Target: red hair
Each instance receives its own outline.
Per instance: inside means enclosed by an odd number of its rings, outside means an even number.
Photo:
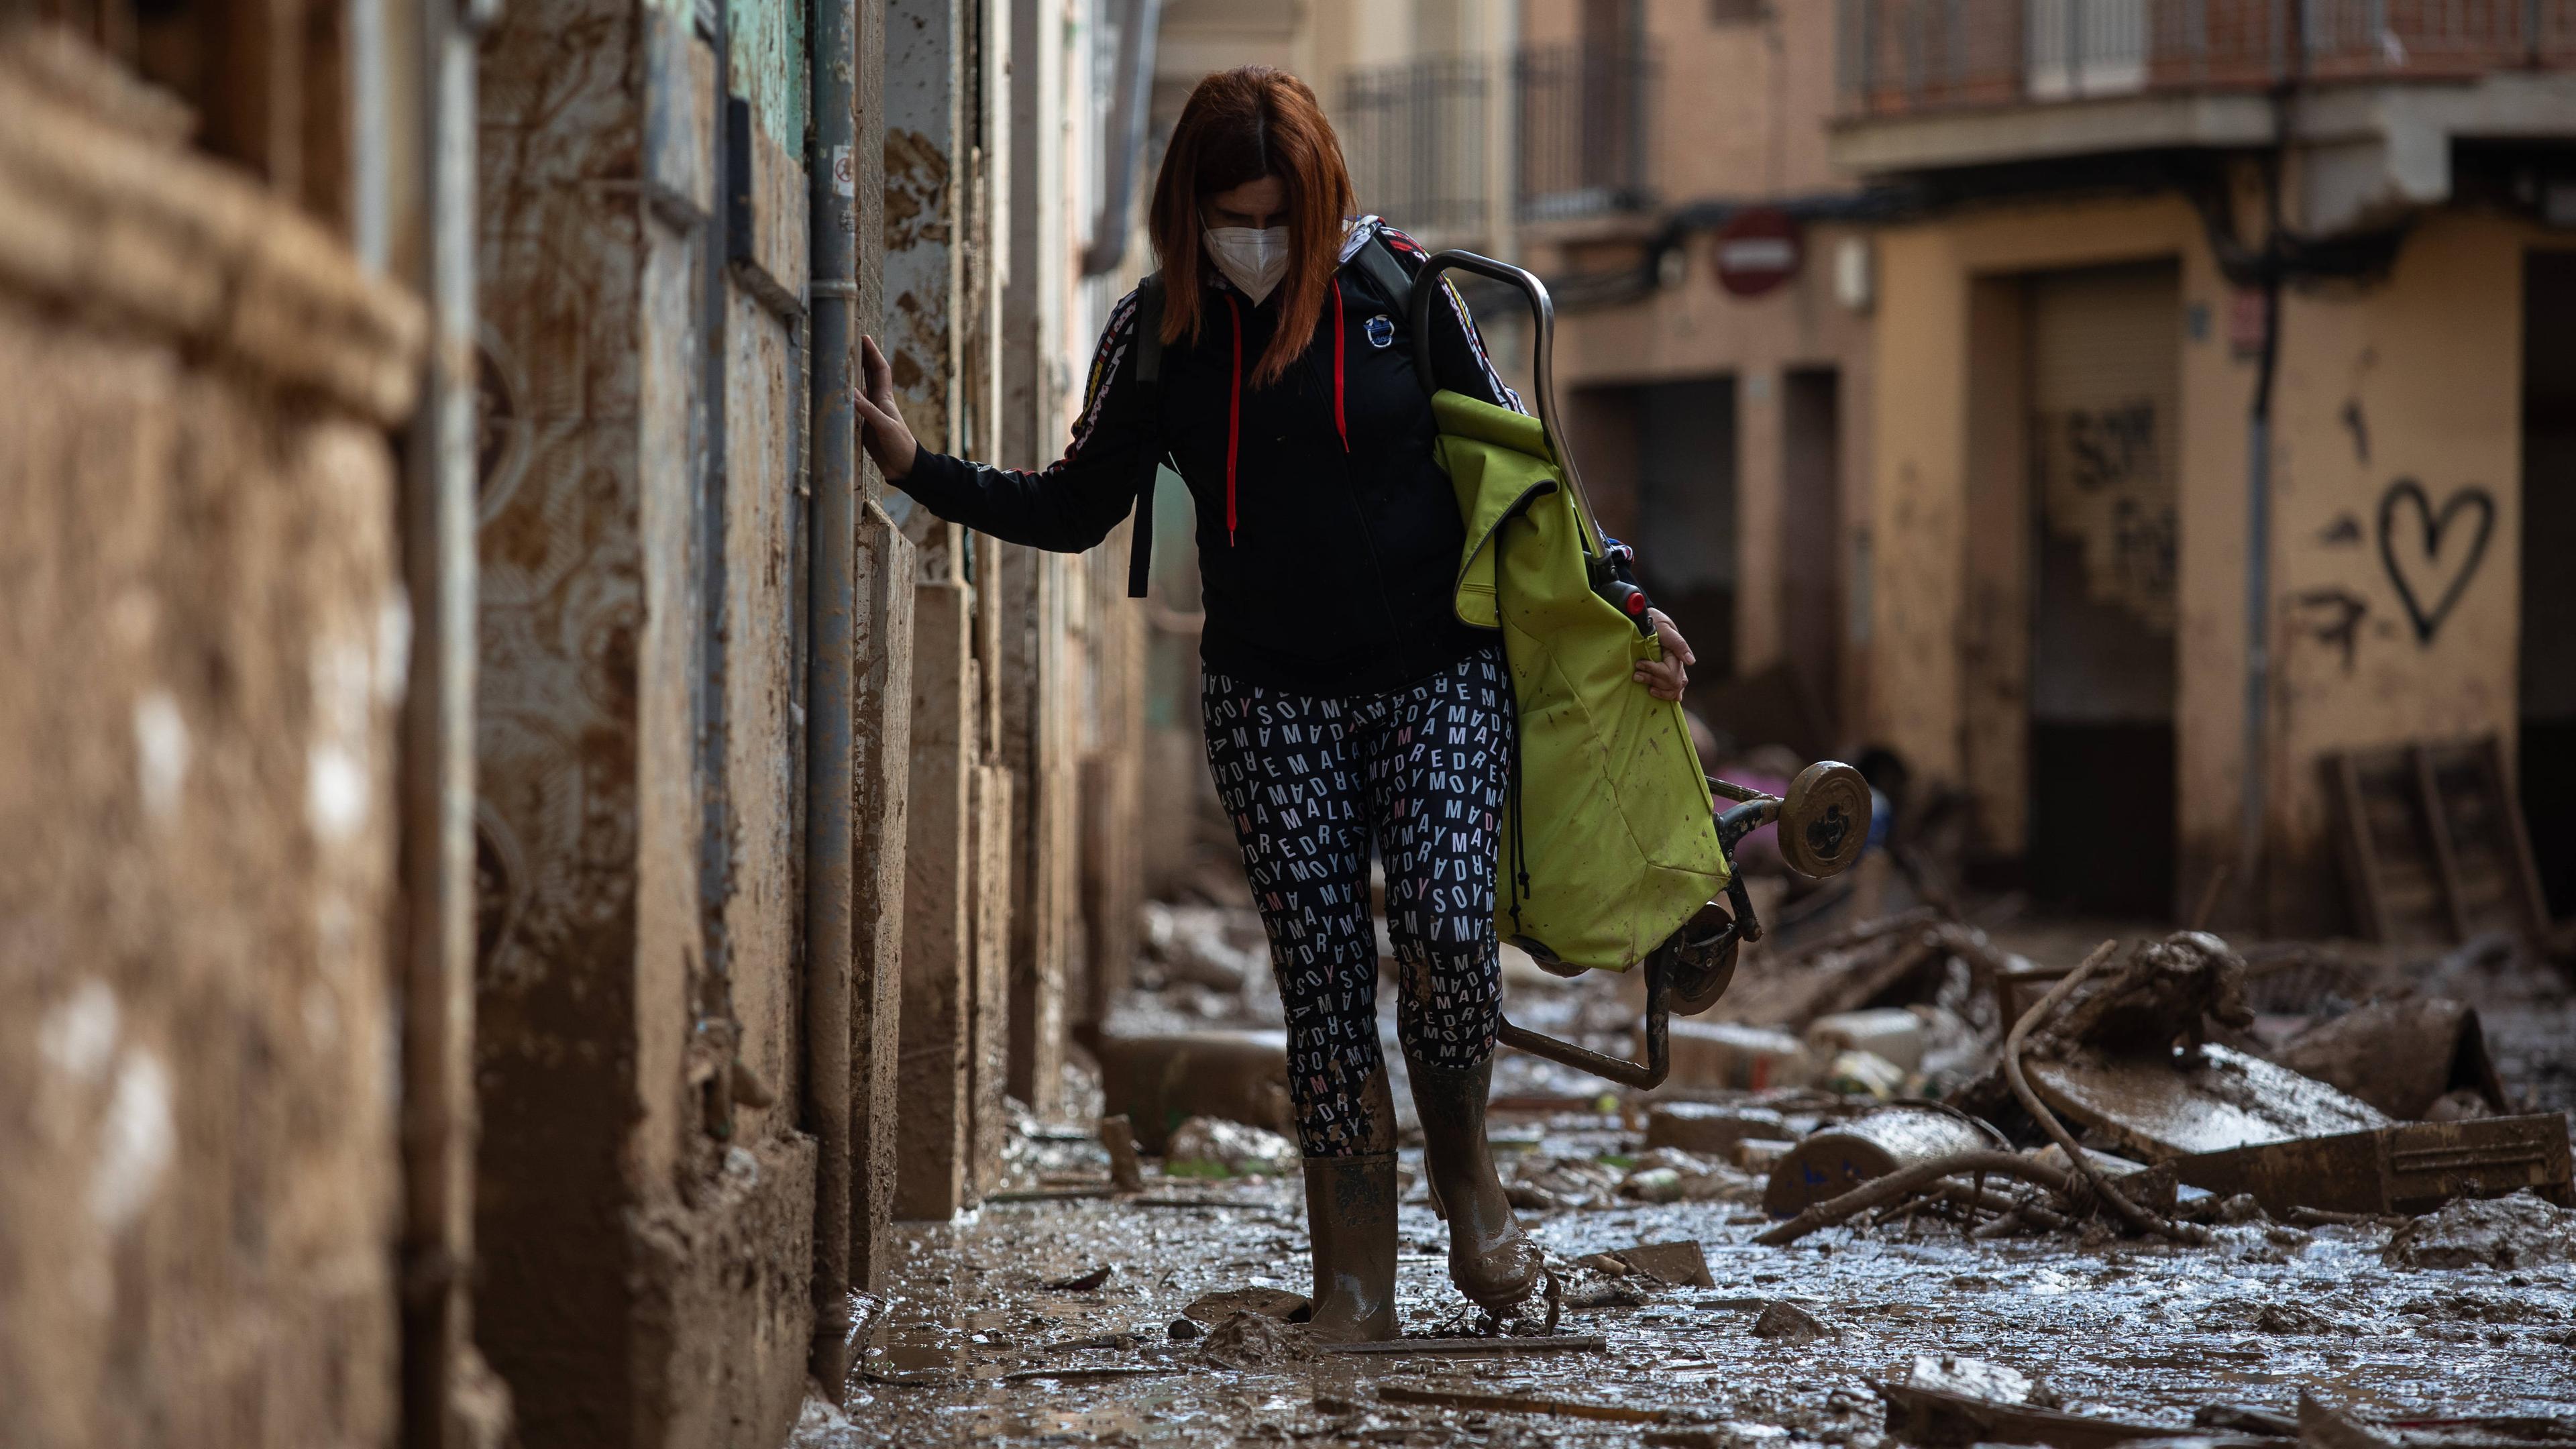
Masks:
[[[1316,331],[1338,267],[1344,220],[1354,209],[1353,190],[1338,139],[1308,86],[1289,73],[1263,65],[1210,74],[1195,87],[1179,118],[1155,185],[1148,230],[1166,282],[1162,337],[1167,344],[1199,335],[1207,261],[1202,245],[1201,204],[1206,197],[1273,175],[1282,181],[1290,241],[1288,271],[1278,286],[1279,326],[1251,376],[1257,385],[1273,384],[1303,352]]]

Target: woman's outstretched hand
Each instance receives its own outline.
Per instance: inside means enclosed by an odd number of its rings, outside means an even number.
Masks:
[[[1684,637],[1670,618],[1659,609],[1651,609],[1648,616],[1656,631],[1663,656],[1660,660],[1639,661],[1632,676],[1658,699],[1677,702],[1681,699],[1688,680],[1687,666],[1695,662],[1695,657]]]
[[[918,455],[918,444],[901,417],[892,382],[890,365],[872,337],[862,337],[862,384],[852,393],[866,449],[888,482],[899,482],[910,473]]]

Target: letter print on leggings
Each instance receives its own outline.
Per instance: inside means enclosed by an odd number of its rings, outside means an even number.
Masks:
[[[1493,922],[1500,811],[1512,741],[1512,717],[1498,650],[1488,648],[1400,692],[1324,698],[1261,688],[1210,671],[1202,689],[1211,772],[1241,844],[1249,881],[1270,939],[1289,1037],[1290,1084],[1304,1151],[1324,1157],[1367,1150],[1375,1134],[1364,1086],[1382,1064],[1375,1010],[1378,963],[1367,882],[1372,847],[1386,868],[1388,926],[1401,967],[1398,1035],[1415,1059],[1446,1067],[1471,1067],[1492,1053],[1499,1015],[1500,978]]]

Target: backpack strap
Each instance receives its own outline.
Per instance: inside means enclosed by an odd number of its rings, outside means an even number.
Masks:
[[[1158,393],[1164,346],[1161,331],[1165,300],[1164,282],[1159,272],[1146,277],[1138,287],[1135,320],[1137,330],[1135,383],[1144,390],[1147,405],[1152,407]],[[1140,468],[1131,531],[1131,552],[1127,593],[1129,598],[1144,599],[1148,591],[1154,520],[1154,504],[1160,457],[1152,457]]]
[[[1351,262],[1393,308],[1398,319],[1409,317],[1413,279],[1404,269],[1381,233],[1373,232],[1352,257]]]

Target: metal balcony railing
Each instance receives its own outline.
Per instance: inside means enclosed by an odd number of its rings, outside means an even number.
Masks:
[[[1441,57],[1347,71],[1343,77],[1340,116],[1341,137],[1360,206],[1411,232],[1448,239],[1480,232],[1488,220],[1488,66],[1478,57]]]
[[[2261,88],[2285,79],[2458,78],[2495,70],[2576,67],[2576,0],[1838,0],[1838,83],[1842,113],[1855,116],[2190,89]]]
[[[1523,220],[1552,220],[1642,209],[1652,203],[1649,145],[1653,66],[1647,57],[1611,47],[1568,46],[1526,49],[1517,57],[1515,80],[1520,143],[1516,171],[1517,210]]]

